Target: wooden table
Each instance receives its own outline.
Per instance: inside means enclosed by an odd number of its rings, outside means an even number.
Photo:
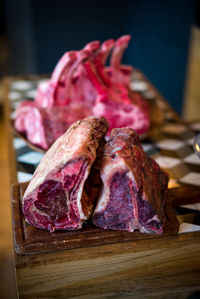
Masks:
[[[20,298],[112,298],[178,298],[186,298],[187,296],[200,289],[200,231],[194,231],[154,239],[123,242],[111,244],[81,248],[28,255],[15,253],[15,263],[17,284]],[[180,123],[180,120],[163,98],[143,75],[139,71],[135,71],[135,81],[143,82],[148,85],[147,97],[152,93],[157,100],[164,109],[167,115],[173,118],[172,124]],[[13,135],[8,123],[8,134],[10,165],[10,182],[14,184],[17,180],[16,158],[13,144]],[[10,90],[11,82],[21,80],[21,78],[8,78],[4,83],[7,123],[10,121],[10,103],[9,98],[11,98]],[[173,176],[174,167],[171,167],[169,172],[171,176],[171,186],[181,185],[185,178],[174,181]],[[32,77],[25,80],[33,80],[38,77]],[[161,158],[156,153],[155,158],[159,160]],[[160,139],[160,132],[158,132],[158,143]],[[164,149],[164,154],[171,152]],[[169,160],[172,162],[176,160]]]

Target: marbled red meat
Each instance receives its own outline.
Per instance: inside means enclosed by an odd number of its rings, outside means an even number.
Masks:
[[[44,108],[36,106],[37,105],[33,102],[26,101],[21,103],[19,107],[16,111],[17,116],[15,120],[15,128],[26,137],[33,144],[45,150],[47,150],[54,142],[58,138],[66,132],[70,125],[77,121],[77,119],[82,119],[90,115],[90,111],[85,107],[80,107],[76,105],[71,105],[69,114],[69,107],[65,106],[64,107],[56,106]]]
[[[103,95],[98,97],[94,106],[92,110],[94,115],[101,116],[105,117],[109,123],[109,132],[116,127],[120,128],[126,126],[134,129],[138,134],[142,134],[146,132],[149,128],[150,123],[149,122],[149,114],[148,107],[144,107],[142,110],[139,105],[133,105],[129,103],[120,102],[111,100],[109,96]]]
[[[121,65],[122,54],[127,47],[131,37],[127,35],[120,38],[116,42],[111,39],[104,42],[101,45],[99,41],[90,42],[81,51],[70,51],[65,53],[58,62],[52,74],[50,79],[39,84],[36,97],[32,107],[26,104],[21,106],[17,110],[15,124],[16,130],[24,133],[30,142],[44,149],[48,149],[51,145],[71,124],[71,117],[75,121],[91,115],[106,117],[111,125],[108,134],[112,128],[119,127],[128,126],[134,129],[138,134],[142,134],[148,131],[150,125],[148,105],[140,95],[136,93],[130,92],[129,88],[131,77],[132,67]],[[49,137],[46,127],[47,123],[53,130],[53,134]],[[106,61],[111,54],[110,67],[106,67]],[[54,117],[55,110],[60,111],[56,117]],[[44,109],[48,109],[46,114]],[[28,113],[30,117],[26,117]],[[52,116],[52,120],[48,117]],[[27,124],[24,129],[25,122]],[[79,108],[79,113],[76,112]]]
[[[130,128],[113,129],[104,149],[104,155],[102,159],[101,172],[101,177],[103,182],[103,186],[92,219],[94,224],[105,229],[109,229],[124,230],[132,232],[138,228],[141,232],[154,233],[162,233],[164,224],[165,214],[164,208],[167,197],[168,176],[165,172],[161,170],[158,164],[154,160],[147,156],[142,147],[137,134]]]
[[[97,190],[95,183],[93,188],[92,182],[89,176],[93,164],[96,158],[99,146],[103,142],[108,126],[106,119],[99,117],[89,117],[72,125],[66,133],[58,139],[48,151],[43,158],[35,172],[31,181],[25,192],[22,205],[24,215],[27,221],[34,226],[52,231],[59,229],[75,230],[81,228],[84,221],[88,219],[92,213]],[[88,184],[90,184],[90,194],[88,194]]]

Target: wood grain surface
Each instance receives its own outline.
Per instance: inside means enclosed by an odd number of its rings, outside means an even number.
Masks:
[[[17,256],[16,263],[16,269],[20,299],[43,298],[151,298],[186,298],[195,291],[200,289],[199,283],[200,271],[200,232],[195,233],[179,234],[151,240],[145,240],[125,242],[100,246],[67,250],[42,254]]]
[[[9,124],[10,122],[10,115],[11,111],[9,95],[9,89],[10,83],[12,79],[10,78],[4,78],[3,83],[3,97],[4,101],[5,121],[6,125],[7,141],[7,145],[9,160],[8,158],[9,166],[9,176],[10,184],[16,183],[17,179],[16,160],[14,147],[13,146],[13,133],[11,129]]]

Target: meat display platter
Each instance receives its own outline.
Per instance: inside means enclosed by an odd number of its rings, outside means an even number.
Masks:
[[[182,204],[200,202],[200,188],[192,186],[182,186],[177,188],[169,189],[168,200],[166,206],[166,219],[163,234],[158,235],[156,234],[152,234],[140,233],[139,231],[131,232],[108,230],[101,229],[95,226],[90,222],[85,223],[82,229],[75,231],[58,231],[51,233],[46,230],[42,230],[34,227],[26,222],[23,215],[21,202],[28,183],[17,183],[12,186],[12,202],[13,224],[14,237],[15,251],[19,254],[31,254],[43,252],[57,251],[59,250],[77,248],[101,245],[127,241],[136,241],[148,239],[162,238],[166,236],[177,234],[179,227],[179,223],[177,219],[175,207]]]
[[[152,100],[146,99],[149,105],[150,115],[150,128],[148,132],[143,135],[139,136],[141,140],[149,136],[151,133],[160,128],[160,126],[163,122],[164,118],[164,114],[163,111],[156,102]],[[28,147],[35,151],[42,153],[44,153],[47,151],[35,145],[28,141],[28,139],[22,134],[15,129],[14,124],[14,120],[11,120],[10,122],[14,135],[20,138],[26,143]]]

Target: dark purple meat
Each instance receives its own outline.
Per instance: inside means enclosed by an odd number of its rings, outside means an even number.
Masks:
[[[124,230],[132,232],[138,228],[141,232],[154,233],[162,233],[165,216],[164,208],[167,197],[168,175],[160,169],[159,165],[152,159],[147,156],[143,149],[136,133],[130,128],[113,129],[104,150],[104,155],[102,159],[101,174],[103,185],[93,216],[92,220],[94,224],[105,229],[109,229]]]
[[[39,228],[43,228],[52,231],[59,229],[75,230],[81,228],[84,221],[88,219],[93,211],[94,201],[96,197],[96,186],[93,187],[90,178],[90,193],[88,193],[88,177],[97,155],[99,145],[103,142],[108,126],[106,120],[100,117],[89,117],[72,125],[66,133],[58,139],[46,153],[35,172],[33,177],[24,195],[22,204],[24,216],[29,223]]]

